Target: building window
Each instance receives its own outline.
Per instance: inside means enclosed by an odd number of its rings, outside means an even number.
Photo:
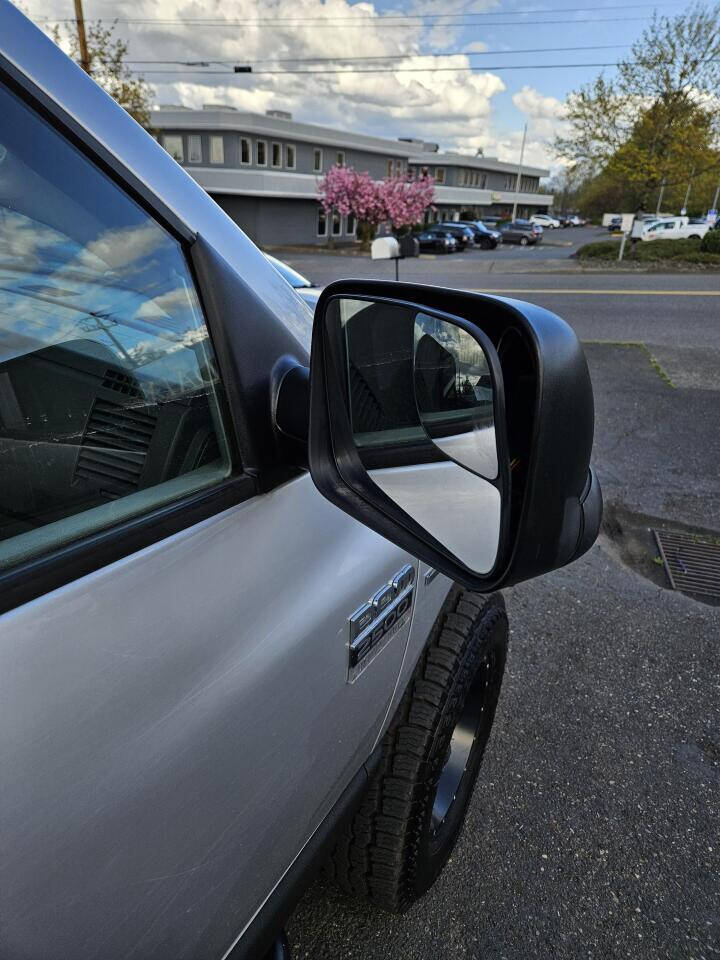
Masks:
[[[346,234],[350,236],[354,236],[356,231],[356,219],[354,214],[348,214],[346,221]]]
[[[402,160],[398,159],[396,161],[396,174],[399,178],[403,176],[403,164]]]
[[[332,236],[340,236],[342,231],[342,218],[340,214],[335,211],[332,216]]]
[[[258,140],[256,143],[256,164],[259,166],[267,166],[267,143],[263,140]]]
[[[274,168],[282,168],[282,148],[280,143],[274,142],[271,145],[271,166]]]
[[[387,163],[387,170],[386,177],[391,178],[393,174],[393,160],[388,158]]]
[[[345,167],[345,151],[337,151],[336,156],[336,164],[341,167]]]
[[[251,148],[251,143],[249,139],[241,136],[240,143],[240,160],[241,164],[248,165],[252,163]]]
[[[313,154],[313,172],[318,173],[322,172],[323,166],[323,152],[321,148],[315,148]]]
[[[483,172],[480,176],[480,186],[481,188],[485,188],[487,184],[487,175]]]
[[[445,168],[440,167],[436,167],[435,172],[435,179],[438,184],[445,184]]]
[[[167,152],[179,163],[184,163],[184,158],[183,139],[181,135],[163,135],[163,145]]]
[[[421,173],[422,177],[428,177],[429,175],[429,168],[425,166],[422,169]]]
[[[200,135],[190,135],[188,139],[188,162],[193,163],[202,163],[202,143]]]
[[[210,138],[210,145],[209,158],[211,164],[224,164],[224,141],[222,135],[212,135]]]
[[[327,217],[326,213],[322,207],[318,208],[317,236],[322,237],[327,236]]]
[[[294,170],[296,166],[296,149],[294,144],[286,144],[285,149],[285,164],[287,169]]]

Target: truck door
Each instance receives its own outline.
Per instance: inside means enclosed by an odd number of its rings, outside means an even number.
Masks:
[[[301,472],[260,494],[260,478],[247,473],[231,409],[239,392],[219,357],[201,305],[203,293],[187,263],[187,239],[156,219],[151,197],[139,198],[117,173],[101,167],[76,131],[72,142],[28,97],[0,84],[0,600],[2,804],[4,854],[0,866],[1,954],[5,960],[117,960],[217,960],[236,941],[371,752],[382,727],[402,663],[411,613],[360,670],[349,663],[350,617],[379,595],[410,558],[327,503]],[[147,137],[154,164],[173,162]],[[261,297],[265,276],[253,267],[253,278]],[[257,322],[238,305],[237,323]]]

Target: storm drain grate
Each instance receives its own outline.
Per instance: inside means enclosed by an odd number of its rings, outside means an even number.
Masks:
[[[715,597],[720,597],[720,542],[714,543],[692,535],[653,530],[662,561],[672,588],[682,592]]]

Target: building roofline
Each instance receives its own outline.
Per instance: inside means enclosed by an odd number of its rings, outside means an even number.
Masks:
[[[213,130],[252,134],[260,137],[301,140],[327,148],[342,149],[355,149],[405,159],[413,165],[468,167],[497,172],[517,172],[517,163],[501,161],[496,158],[440,152],[428,152],[423,149],[424,143],[376,137],[247,111],[198,109],[193,110],[179,106],[175,110],[163,109],[152,110],[151,125],[158,130]],[[523,165],[522,170],[524,175],[544,177],[549,176],[550,170]]]

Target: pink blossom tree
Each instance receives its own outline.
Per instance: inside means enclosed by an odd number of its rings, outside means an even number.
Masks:
[[[357,219],[357,236],[367,248],[379,222],[389,221],[396,230],[421,221],[426,210],[432,203],[434,192],[434,181],[428,177],[412,180],[403,177],[391,178],[381,181],[374,181],[367,172],[360,173],[349,167],[334,166],[327,172],[319,183],[320,202],[328,217],[335,213],[344,216],[352,213]]]
[[[415,180],[410,180],[402,178],[393,178],[384,180],[378,187],[379,196],[385,213],[385,219],[389,220],[395,229],[399,229],[413,225],[421,221],[426,210],[431,206],[434,196],[434,180],[428,176]]]

